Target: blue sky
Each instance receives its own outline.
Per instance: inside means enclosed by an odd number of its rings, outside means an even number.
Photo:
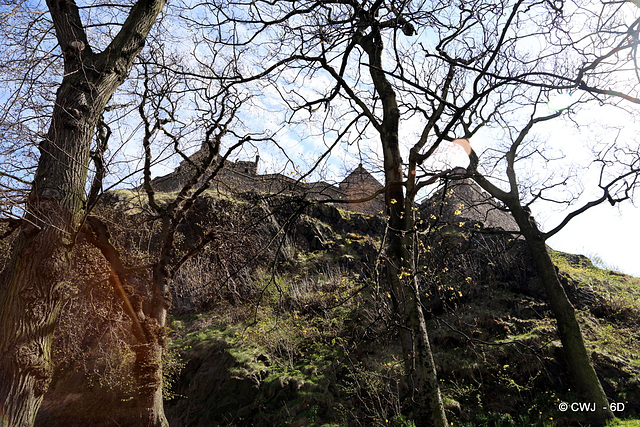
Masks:
[[[579,217],[548,242],[552,247],[559,250],[598,256],[607,264],[624,272],[640,276],[640,265],[634,257],[634,251],[640,238],[640,227],[636,224],[640,218],[640,210],[628,202],[620,206],[612,207],[607,204],[593,209]],[[636,144],[635,135],[639,134],[633,113],[626,116],[619,111],[605,110],[595,107],[581,119],[582,128],[573,128],[562,121],[555,122],[545,127],[542,137],[550,146],[555,147],[571,160],[581,163],[589,163],[588,148],[592,137],[601,131],[601,135],[606,135],[607,129],[602,125],[617,126],[628,140]],[[331,138],[324,139],[325,131],[320,125],[323,120],[303,120],[289,129],[283,129],[282,115],[271,114],[273,110],[281,107],[267,97],[256,101],[256,109],[246,115],[247,125],[261,124],[262,128],[272,130],[281,129],[276,136],[284,151],[302,170],[323,152]],[[328,176],[338,182],[350,167],[354,167],[361,161],[356,154],[360,148],[366,151],[366,156],[379,157],[379,144],[375,135],[369,142],[365,142],[360,146],[341,146],[328,163]],[[549,229],[556,225],[567,211],[548,204],[539,204],[531,208],[544,229]],[[282,163],[282,153],[267,149],[264,144],[259,147],[263,166],[275,172]],[[576,182],[578,186],[583,185],[585,190],[584,198],[580,199],[570,209],[578,206],[585,201],[593,199],[597,192],[593,192],[594,182],[590,181]],[[309,94],[333,84],[320,78],[301,88]],[[565,93],[564,98],[559,97],[550,104],[550,108],[559,108],[570,99]],[[252,158],[256,154],[253,146],[236,155],[241,158]],[[479,147],[488,148],[494,141],[472,140]],[[547,172],[547,165],[538,165],[540,173]],[[260,110],[260,106],[266,106],[270,111]],[[265,88],[263,94],[274,95]],[[559,163],[558,168],[566,167],[566,163]],[[411,127],[411,123],[405,123],[404,128]],[[159,174],[168,173],[166,167]],[[0,102],[4,95],[0,89]],[[40,3],[29,1],[29,5]],[[345,142],[351,140],[347,135]],[[290,168],[286,172],[295,172]],[[461,160],[451,160],[455,163]]]

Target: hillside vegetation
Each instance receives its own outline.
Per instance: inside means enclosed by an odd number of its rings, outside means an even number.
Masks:
[[[187,241],[190,234],[217,229],[218,236],[207,249],[184,265],[174,285],[169,351],[165,365],[167,415],[172,426],[322,426],[413,426],[408,408],[412,389],[403,373],[404,361],[399,359],[398,327],[392,322],[390,296],[377,279],[383,273],[377,262],[385,228],[383,219],[282,197],[265,200],[253,193],[234,198],[209,195],[180,231]],[[450,422],[460,426],[585,425],[589,414],[558,410],[560,403],[581,401],[571,389],[560,342],[543,292],[522,241],[469,219],[448,223],[426,216],[421,233],[421,280],[434,355]],[[104,280],[105,268],[98,255],[87,248],[76,255],[75,281],[81,284],[76,292],[71,285],[56,349],[57,368],[54,381],[39,415],[39,425],[114,425],[110,415],[132,403],[127,363],[131,361],[127,322]],[[597,371],[610,401],[625,404],[617,416],[628,419],[640,416],[640,279],[595,267],[585,256],[552,252],[568,294],[574,304]],[[138,280],[148,280],[142,267],[154,253],[153,225],[132,193],[112,194],[100,215],[110,220],[112,232],[132,270],[130,287]]]

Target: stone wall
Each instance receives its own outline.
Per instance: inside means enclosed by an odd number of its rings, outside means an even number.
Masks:
[[[386,211],[383,193],[370,200],[358,203],[346,202],[368,198],[385,187],[361,164],[348,175],[338,186],[323,181],[308,183],[302,182],[282,174],[258,174],[259,155],[254,161],[227,161],[211,184],[212,189],[228,193],[252,191],[265,194],[293,195],[316,201],[331,201],[343,210],[373,215],[383,215]],[[434,215],[443,221],[452,222],[467,219],[483,223],[485,227],[514,231],[518,228],[510,213],[506,211],[476,184],[469,179],[451,179],[430,198],[422,203],[420,209],[423,218]],[[155,190],[161,192],[179,191],[194,172],[194,168],[189,162],[183,161],[175,171],[168,175],[153,179],[152,184]],[[190,158],[196,163],[202,156],[199,151]],[[341,204],[338,200],[346,201]]]
[[[457,223],[469,220],[481,223],[487,228],[500,228],[506,231],[518,231],[519,229],[511,214],[473,181],[467,178],[450,180],[431,197],[422,203],[420,210],[422,218],[429,218],[432,214],[442,222]]]
[[[255,161],[228,161],[211,183],[211,189],[230,193],[252,191],[267,194],[295,195],[311,200],[331,200],[338,204],[342,209],[366,214],[377,215],[384,211],[384,196],[379,196],[373,200],[362,203],[341,203],[336,200],[347,200],[360,199],[370,196],[382,188],[381,184],[367,171],[361,165],[355,170],[337,186],[322,181],[309,183],[299,181],[282,174],[257,174],[259,157],[257,155]],[[170,192],[179,191],[194,173],[195,169],[190,162],[183,161],[172,173],[152,180],[152,187],[159,192]],[[189,158],[193,163],[201,161],[202,155],[200,151]]]

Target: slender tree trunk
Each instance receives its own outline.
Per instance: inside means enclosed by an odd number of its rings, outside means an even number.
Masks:
[[[168,305],[165,300],[164,293],[156,292],[155,289],[168,290],[168,280],[164,270],[159,268],[154,269],[154,280],[160,280],[163,286],[152,286],[153,295],[147,309],[151,316],[145,314],[143,298],[138,295],[132,298],[127,295],[124,284],[126,283],[126,269],[123,264],[117,250],[110,241],[110,233],[106,224],[96,217],[88,216],[82,230],[89,241],[100,250],[109,264],[111,269],[109,281],[122,301],[124,310],[132,321],[132,332],[137,341],[133,348],[135,355],[133,374],[136,386],[136,411],[120,414],[117,421],[130,425],[149,427],[168,427],[163,405],[163,356],[166,345],[166,336],[165,329]]]
[[[559,279],[554,265],[547,250],[544,237],[533,219],[520,203],[514,164],[518,146],[534,124],[551,119],[554,115],[531,120],[514,143],[506,156],[507,162],[507,174],[510,184],[510,191],[506,192],[495,186],[477,171],[478,156],[472,149],[469,153],[470,164],[467,170],[474,181],[495,198],[506,204],[513,216],[530,250],[557,323],[557,328],[563,347],[569,372],[582,401],[595,404],[596,410],[590,416],[589,422],[596,426],[602,426],[615,417],[609,407],[608,400],[589,357],[575,313],[575,309],[569,300]]]
[[[383,119],[378,129],[383,150],[386,191],[385,195],[389,228],[386,268],[387,283],[393,298],[394,309],[399,316],[404,327],[400,332],[403,356],[413,387],[413,415],[417,425],[440,427],[448,426],[441,397],[425,321],[421,306],[413,251],[414,215],[406,202],[403,172],[403,162],[400,150],[398,136],[400,114],[394,90],[383,71],[381,56],[383,48],[379,29],[372,29],[372,33],[360,40],[360,44],[367,53],[371,62],[370,73],[377,93],[382,103]]]
[[[413,213],[405,214],[401,208],[390,214],[389,240],[386,265],[388,286],[393,294],[393,305],[403,327],[400,333],[406,370],[410,377],[413,399],[413,419],[417,425],[444,427],[448,425],[440,392],[436,369],[430,345],[426,323],[420,300],[419,284],[417,278],[414,251]],[[400,203],[392,203],[388,206],[404,205]],[[397,221],[392,221],[393,215],[397,217]]]
[[[136,358],[134,368],[134,372],[138,389],[138,395],[141,421],[140,425],[146,427],[169,427],[164,411],[163,400],[163,358],[166,345],[166,322],[168,305],[167,296],[168,286],[171,276],[167,270],[165,262],[170,259],[168,252],[173,250],[172,237],[168,247],[163,253],[153,272],[152,291],[148,318],[142,311],[142,307],[138,308],[139,317],[146,335],[147,343],[138,346],[135,350]]]
[[[420,304],[420,295],[418,282],[414,276],[411,280],[415,297],[410,301],[415,304],[408,309],[410,329],[413,333],[413,368],[415,380],[414,387],[416,391],[413,420],[417,426],[430,426],[445,427],[447,422],[438,382],[436,369],[430,345],[424,313]]]
[[[531,252],[552,310],[556,319],[558,331],[566,357],[569,372],[582,401],[596,404],[596,411],[590,414],[590,421],[593,425],[602,426],[615,417],[609,408],[609,403],[589,356],[575,313],[575,309],[568,298],[557,274],[556,269],[548,253],[545,242],[537,226],[532,220],[529,214],[518,204],[510,204],[510,208]]]
[[[392,294],[394,309],[402,326],[400,334],[405,367],[411,381],[413,401],[412,405],[413,419],[417,425],[444,427],[448,425],[440,392],[435,365],[429,340],[426,322],[420,301],[419,285],[417,280],[413,247],[413,229],[406,231],[406,226],[413,222],[406,219],[401,209],[396,212],[398,221],[391,221],[392,217],[388,218],[390,222],[386,264],[387,284]],[[387,206],[403,205],[399,203],[393,203]]]
[[[416,332],[411,327],[411,307],[417,306],[413,302],[415,294],[411,286],[407,286],[406,276],[412,274],[410,264],[412,254],[407,253],[403,236],[405,223],[404,224],[402,209],[404,196],[401,185],[399,191],[388,191],[386,196],[388,209],[388,233],[385,265],[387,286],[391,294],[394,313],[401,327],[399,333],[402,351],[402,357],[407,372],[413,372],[413,338]],[[385,178],[387,186],[394,187],[390,183],[390,178]]]

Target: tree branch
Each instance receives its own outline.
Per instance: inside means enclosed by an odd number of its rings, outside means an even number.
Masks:
[[[109,281],[118,297],[123,303],[123,308],[125,312],[130,318],[133,324],[133,333],[137,340],[146,344],[148,341],[138,317],[122,284],[124,281],[126,284],[126,270],[120,258],[119,251],[110,243],[110,235],[107,225],[98,218],[94,216],[88,216],[82,230],[87,241],[100,250],[110,266],[109,277]]]

